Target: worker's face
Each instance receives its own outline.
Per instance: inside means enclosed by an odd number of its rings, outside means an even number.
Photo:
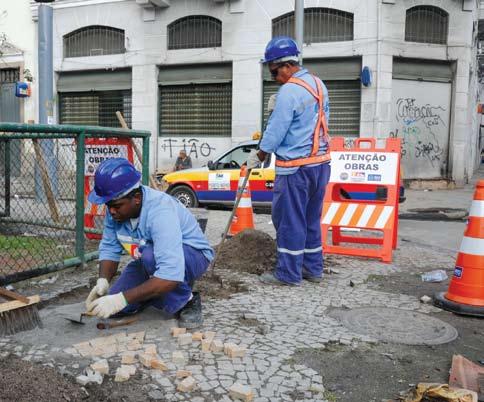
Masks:
[[[292,74],[289,70],[289,65],[286,63],[269,63],[268,67],[271,75],[273,79],[277,81],[278,83],[283,84],[287,82],[292,75]]]
[[[141,206],[141,194],[138,193],[131,197],[126,197],[108,202],[106,205],[113,219],[117,222],[123,222],[129,219],[136,218],[138,217],[140,212]]]

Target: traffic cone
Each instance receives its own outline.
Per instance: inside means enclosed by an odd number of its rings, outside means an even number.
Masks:
[[[247,184],[243,191],[241,198],[233,218],[231,224],[229,231],[229,236],[232,236],[246,229],[254,229],[254,223],[252,206],[249,181],[247,181]],[[240,170],[240,174],[238,186],[238,190],[239,192],[242,185],[247,174],[247,168],[244,164]]]
[[[434,305],[455,313],[480,317],[484,317],[484,180],[480,180],[476,185],[476,189],[470,211],[467,225],[458,255],[452,279],[447,292],[443,292],[437,293],[434,297]]]

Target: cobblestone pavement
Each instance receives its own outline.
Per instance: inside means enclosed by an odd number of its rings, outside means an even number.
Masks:
[[[306,282],[300,287],[273,287],[260,284],[256,276],[224,271],[222,267],[218,268],[222,276],[233,276],[249,285],[250,292],[236,294],[227,300],[208,300],[204,302],[205,320],[203,331],[216,331],[215,339],[247,346],[246,357],[231,359],[222,353],[202,352],[198,342],[176,347],[184,352],[187,358],[186,363],[171,363],[171,351],[163,351],[162,345],[170,342],[176,345],[176,339],[162,335],[153,327],[147,329],[145,342],[157,344],[160,356],[168,364],[168,371],[163,372],[146,369],[138,363],[138,369],[149,388],[148,395],[153,399],[172,401],[231,401],[227,391],[235,382],[251,386],[257,402],[282,401],[325,401],[325,390],[322,378],[317,372],[303,365],[294,365],[290,359],[298,348],[323,348],[330,343],[353,345],[363,342],[378,344],[377,339],[354,333],[344,327],[335,319],[329,317],[328,310],[336,308],[352,308],[370,306],[381,306],[426,313],[440,311],[434,307],[421,303],[416,297],[400,294],[385,293],[366,286],[369,275],[386,275],[400,271],[418,272],[432,266],[452,267],[454,256],[435,248],[408,242],[400,242],[392,264],[384,264],[377,261],[336,256],[331,259],[334,263],[332,274],[327,274],[323,283],[317,284]],[[31,345],[22,343],[22,336],[0,338],[0,356],[6,356],[10,351],[27,360],[44,364],[78,375],[92,362],[68,354],[54,344]],[[212,244],[218,243],[229,213],[225,211],[209,211],[207,234]],[[176,370],[182,368],[191,371],[198,385],[193,393],[176,392],[176,387],[180,380],[175,378]],[[270,215],[256,215],[256,227],[274,236],[274,230],[270,222]],[[110,359],[110,367],[119,366],[119,355]]]

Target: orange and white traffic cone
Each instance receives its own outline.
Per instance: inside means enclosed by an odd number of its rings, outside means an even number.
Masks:
[[[229,231],[229,235],[232,236],[246,229],[254,229],[254,223],[252,206],[249,181],[247,181],[247,184],[243,191],[240,201],[234,215]],[[247,168],[244,164],[240,171],[240,176],[238,186],[238,190],[239,192],[242,185],[247,174]]]
[[[447,292],[443,292],[437,293],[434,297],[434,304],[446,310],[459,314],[484,317],[484,180],[480,180],[477,184],[473,200],[469,214],[468,222],[457,258],[453,276]]]

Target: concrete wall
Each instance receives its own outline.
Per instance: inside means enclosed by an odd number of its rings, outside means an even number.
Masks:
[[[35,80],[31,85],[33,95],[29,98],[24,98],[20,100],[21,108],[20,116],[23,122],[37,119],[38,115],[37,109],[38,89],[36,78],[37,78],[37,36],[36,25],[32,19],[30,11],[30,4],[29,0],[17,0],[13,1],[0,1],[0,35],[5,34],[6,41],[12,46],[3,50],[3,55],[0,56],[0,68],[20,68],[20,79],[24,78],[23,73],[25,69],[29,70]]]
[[[158,97],[157,66],[191,63],[233,62],[232,138],[211,140],[214,148],[210,158],[232,143],[247,139],[261,126],[262,94],[261,66],[258,61],[263,55],[265,46],[271,37],[271,19],[293,10],[294,0],[268,0],[264,1],[236,0],[221,2],[210,0],[172,0],[167,8],[142,7],[132,0],[89,0],[60,0],[55,3],[55,71],[84,70],[89,69],[131,67],[133,80],[133,128],[150,130],[153,134],[152,141],[151,168],[163,168],[171,166],[174,160],[166,155],[165,139],[158,137]],[[367,88],[362,88],[360,133],[362,137],[374,136],[380,138],[387,137],[391,128],[392,66],[393,56],[455,61],[457,65],[457,73],[453,83],[449,164],[450,178],[461,184],[471,176],[477,165],[477,149],[478,123],[475,114],[477,92],[474,55],[473,24],[477,17],[476,2],[463,1],[421,0],[402,0],[379,2],[367,0],[305,0],[305,7],[331,7],[354,13],[354,41],[304,45],[304,58],[325,57],[361,56],[363,64],[373,70],[373,84]],[[62,59],[62,36],[78,28],[93,24],[107,25],[125,29],[127,39],[127,53],[122,55]],[[167,50],[167,25],[180,17],[199,14],[208,15],[219,19],[223,22],[222,48],[212,49]],[[409,7],[426,4],[441,7],[450,14],[448,45],[404,43],[405,12]],[[197,165],[206,162],[204,158],[194,161]]]

